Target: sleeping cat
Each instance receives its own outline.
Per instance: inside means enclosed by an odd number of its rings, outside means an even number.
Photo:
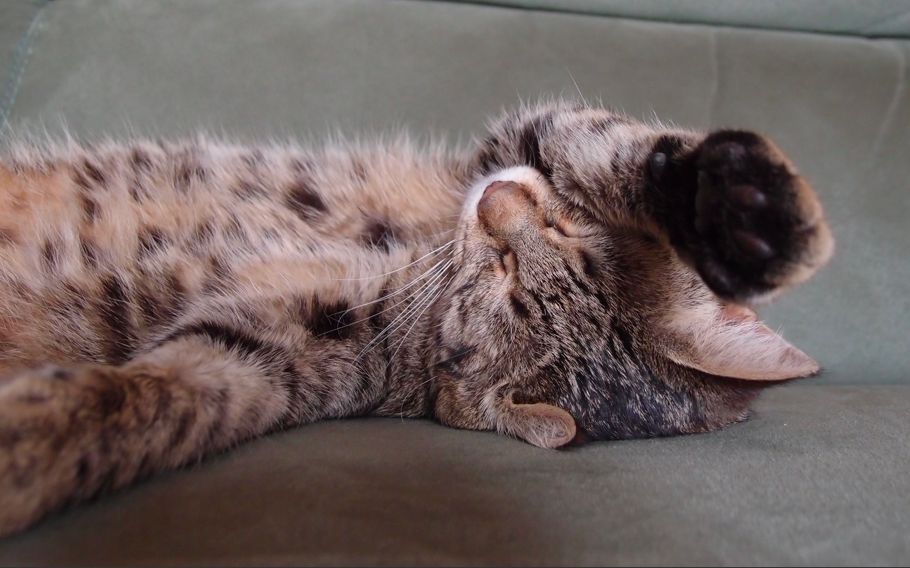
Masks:
[[[432,417],[455,428],[494,430],[548,449],[590,440],[648,437],[709,431],[745,419],[750,402],[768,385],[817,373],[818,364],[763,325],[750,308],[809,278],[832,254],[833,241],[815,194],[776,147],[761,135],[732,129],[706,133],[650,126],[584,103],[560,101],[518,109],[499,118],[472,151],[458,154],[416,149],[403,139],[383,146],[243,147],[205,141],[13,147],[0,166],[0,535],[24,528],[47,513],[229,448],[252,437],[319,419],[358,416]]]

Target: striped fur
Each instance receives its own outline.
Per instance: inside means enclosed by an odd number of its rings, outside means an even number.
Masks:
[[[760,135],[737,131],[706,133],[649,126],[586,104],[557,102],[518,109],[493,122],[488,135],[467,153],[415,148],[404,140],[383,145],[330,145],[318,150],[289,146],[241,147],[201,139],[176,143],[133,142],[12,147],[0,164],[0,534],[18,530],[67,504],[86,500],[276,430],[324,418],[359,416],[433,417],[454,427],[497,430],[546,448],[587,440],[658,436],[711,430],[746,418],[749,402],[767,384],[815,374],[818,365],[759,323],[749,307],[807,279],[830,257],[833,243],[816,196],[778,149]]]

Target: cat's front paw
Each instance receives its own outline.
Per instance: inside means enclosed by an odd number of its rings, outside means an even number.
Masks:
[[[27,527],[49,512],[56,510],[68,503],[83,500],[92,494],[92,487],[87,487],[96,475],[98,458],[92,455],[103,442],[106,449],[101,459],[116,459],[110,438],[98,430],[109,409],[120,403],[120,399],[110,396],[100,387],[104,384],[93,376],[101,366],[86,364],[64,368],[51,365],[23,371],[0,381],[0,537]]]
[[[755,303],[772,298],[779,292],[808,278],[829,259],[833,250],[833,241],[820,204],[813,190],[775,146],[760,135],[749,132],[724,130],[710,134],[696,150],[694,155],[695,175],[694,216],[687,221],[689,255],[696,269],[709,287],[719,296],[739,302]]]

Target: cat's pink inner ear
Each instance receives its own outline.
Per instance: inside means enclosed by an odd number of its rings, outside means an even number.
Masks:
[[[664,323],[671,337],[666,349],[669,358],[679,364],[721,377],[758,381],[776,381],[806,377],[816,374],[820,369],[816,362],[763,324],[753,310],[743,306],[729,304],[725,305],[705,305],[673,312]]]
[[[759,317],[755,311],[749,307],[736,304],[726,304],[720,308],[719,318],[734,323],[740,323],[755,322],[759,321]]]

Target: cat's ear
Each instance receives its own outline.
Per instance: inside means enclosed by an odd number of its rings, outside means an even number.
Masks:
[[[574,439],[576,432],[576,426],[573,417],[567,412],[555,406],[545,403],[517,404],[512,402],[511,395],[507,395],[498,406],[498,414],[496,418],[497,430],[501,432],[526,441],[538,447],[552,449],[565,445]]]
[[[715,304],[711,303],[676,310],[664,321],[665,329],[671,334],[665,345],[665,354],[676,363],[717,376],[754,381],[778,381],[806,377],[816,374],[819,370],[818,364],[804,353],[790,344],[760,321],[754,311],[747,307],[733,304]]]

